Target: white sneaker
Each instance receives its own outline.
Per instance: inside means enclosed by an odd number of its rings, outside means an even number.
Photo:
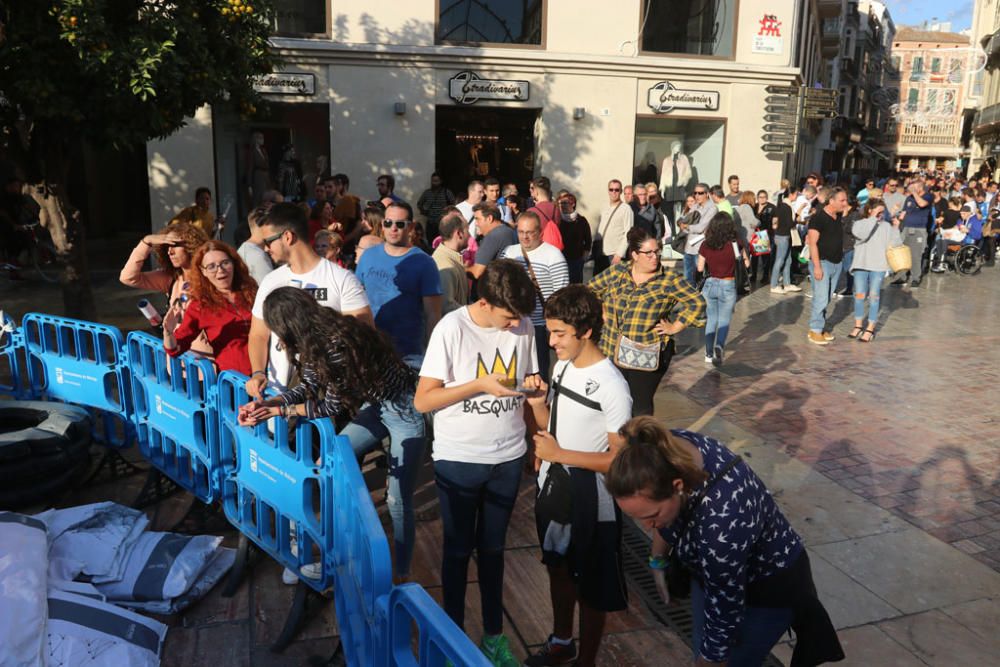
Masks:
[[[317,562],[304,565],[300,568],[300,575],[296,575],[294,571],[286,567],[282,573],[282,582],[286,585],[295,585],[299,582],[300,577],[313,580],[318,580],[322,578],[322,568],[321,563]]]
[[[714,357],[709,355],[706,355],[705,358],[705,363],[709,363],[709,364],[713,363],[714,359]]]
[[[797,285],[793,284],[787,286],[785,286],[784,289],[787,292],[801,292],[802,288]]]
[[[289,568],[284,568],[282,574],[282,580],[283,584],[288,585],[295,585],[299,581],[299,577]]]
[[[771,293],[779,294],[783,294],[787,291],[784,287],[779,285],[779,286],[775,287],[771,287],[770,290]]]

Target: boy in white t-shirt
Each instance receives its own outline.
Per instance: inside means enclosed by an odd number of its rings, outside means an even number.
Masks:
[[[632,401],[627,382],[616,366],[602,354],[597,344],[603,324],[602,302],[584,285],[571,285],[556,292],[545,303],[545,317],[550,343],[558,359],[553,369],[551,390],[540,379],[530,378],[525,385],[541,390],[527,398],[537,423],[549,425],[534,436],[539,491],[535,511],[543,562],[548,569],[553,610],[553,632],[540,651],[523,663],[530,667],[572,662],[589,667],[595,664],[607,612],[626,609],[627,601],[621,551],[621,514],[604,485],[604,476],[623,441],[618,431],[632,416]],[[573,639],[574,606],[580,607],[580,650],[578,656]]]
[[[534,289],[525,271],[513,260],[495,260],[486,267],[478,283],[479,301],[446,315],[432,332],[422,366],[414,403],[419,412],[435,412],[433,455],[443,529],[442,584],[444,609],[460,628],[464,628],[465,597],[469,560],[476,549],[484,634],[480,648],[494,665],[517,667],[521,664],[513,655],[503,631],[502,597],[506,530],[517,498],[525,453],[524,386],[538,373],[530,314],[534,306]]]

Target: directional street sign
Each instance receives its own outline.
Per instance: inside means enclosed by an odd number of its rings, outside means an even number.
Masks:
[[[767,143],[761,146],[761,148],[765,153],[790,153],[794,151],[794,145]]]
[[[785,134],[770,133],[762,135],[762,140],[768,143],[777,143],[793,145],[796,143],[796,138],[790,134]]]
[[[765,122],[773,122],[794,124],[798,114],[791,112],[787,113],[768,113],[764,115]]]
[[[770,94],[783,95],[797,95],[799,92],[799,87],[794,86],[767,85],[765,91]]]
[[[835,98],[839,92],[834,89],[828,89],[809,88],[805,89],[806,98]],[[772,92],[769,89],[768,92]]]
[[[798,101],[798,97],[768,95],[765,99],[766,104],[775,106],[792,107],[797,105]]]
[[[830,109],[826,110],[817,110],[807,111],[805,114],[805,118],[810,119],[830,119],[835,118],[839,115],[837,109]]]
[[[787,124],[782,123],[778,124],[769,123],[764,125],[764,132],[781,132],[794,133],[795,129],[794,121]]]

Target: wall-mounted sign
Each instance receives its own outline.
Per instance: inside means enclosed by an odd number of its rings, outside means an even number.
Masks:
[[[752,39],[751,52],[769,55],[781,55],[783,51],[783,40],[780,29],[782,24],[774,14],[765,14],[759,22],[759,28],[757,33],[752,35]]]
[[[253,83],[254,90],[261,93],[278,94],[315,95],[315,75],[305,73],[295,73],[275,72],[270,74],[256,77]]]
[[[481,100],[512,101],[528,101],[530,93],[530,85],[528,81],[483,79],[474,72],[466,70],[457,74],[449,80],[449,97],[460,104],[469,105]]]
[[[666,81],[661,81],[649,89],[647,104],[656,114],[666,114],[676,109],[699,110],[706,110],[713,111],[719,108],[720,93],[716,91],[684,90],[675,88],[672,84]]]

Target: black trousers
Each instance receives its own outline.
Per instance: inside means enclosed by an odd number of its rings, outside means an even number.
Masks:
[[[654,371],[644,371],[619,368],[628,383],[633,402],[632,409],[632,416],[653,415],[653,399],[657,389],[668,368],[675,351],[675,344],[672,338],[664,347],[661,354],[659,367]]]

